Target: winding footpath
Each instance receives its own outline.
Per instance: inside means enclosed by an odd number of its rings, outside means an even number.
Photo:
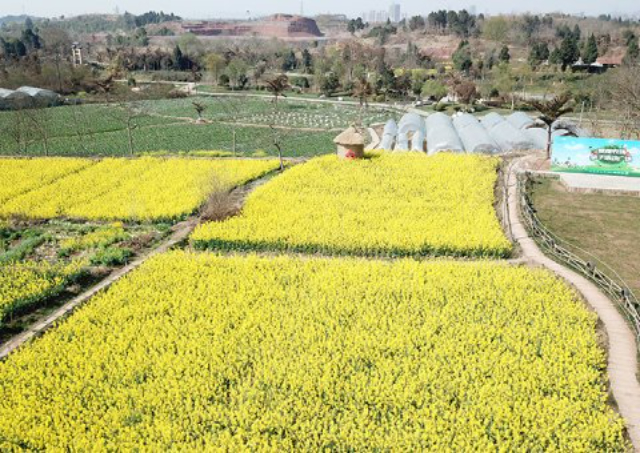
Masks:
[[[634,336],[624,318],[612,301],[601,292],[596,285],[584,277],[554,261],[543,254],[520,220],[519,199],[517,193],[517,172],[525,168],[526,158],[521,158],[516,161],[507,175],[508,217],[510,223],[512,239],[520,245],[522,257],[531,264],[544,266],[573,285],[597,314],[604,326],[608,339],[608,361],[607,368],[611,391],[618,407],[619,412],[626,422],[629,435],[635,450],[640,452],[640,384],[636,375],[638,371],[638,351]]]

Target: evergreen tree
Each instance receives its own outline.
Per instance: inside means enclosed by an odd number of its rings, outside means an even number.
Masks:
[[[498,58],[500,62],[505,63],[509,63],[511,58],[508,46],[504,45],[501,50]]]
[[[592,33],[588,39],[584,47],[582,54],[582,59],[585,64],[591,64],[595,62],[599,56],[598,51],[597,42],[595,37]]]
[[[469,72],[473,65],[470,46],[468,41],[464,40],[460,42],[458,49],[454,53],[452,57],[455,68],[459,71],[467,73]]]
[[[181,70],[183,69],[184,61],[184,57],[182,52],[179,46],[177,45],[176,45],[173,52],[173,68],[176,70]]]
[[[533,68],[535,68],[550,58],[550,54],[548,46],[546,43],[535,43],[531,48],[529,55],[528,60],[529,65]]]
[[[567,67],[572,65],[580,59],[580,53],[578,44],[574,36],[567,36],[562,42],[560,48],[560,56],[562,68],[563,72]]]
[[[626,55],[625,56],[623,62],[628,65],[632,65],[640,63],[640,49],[638,39],[635,35],[633,38],[629,40],[627,47]]]
[[[298,65],[298,61],[294,51],[290,49],[290,52],[286,55],[283,63],[282,66],[283,71],[292,71],[296,69]]]
[[[550,53],[549,58],[549,63],[554,65],[558,65],[562,64],[562,55],[560,49],[556,46],[553,51]]]
[[[302,53],[302,66],[304,70],[305,73],[312,73],[313,71],[313,59],[311,54],[308,49],[304,49]]]
[[[574,27],[572,34],[572,35],[577,43],[578,42],[581,40],[581,30],[578,24],[577,23]]]

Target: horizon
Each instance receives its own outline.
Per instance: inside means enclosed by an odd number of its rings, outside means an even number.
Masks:
[[[148,11],[163,11],[167,13],[173,13],[186,19],[245,19],[265,16],[277,13],[305,15],[310,17],[325,14],[345,15],[351,18],[361,16],[363,12],[388,10],[393,1],[379,0],[375,2],[351,2],[348,8],[334,0],[324,1],[321,9],[309,4],[291,0],[282,0],[271,2],[269,8],[264,9],[261,2],[246,0],[241,3],[242,7],[235,10],[219,10],[214,11],[201,1],[189,2],[188,6],[180,6],[166,0],[142,1],[122,0],[98,6],[79,0],[61,0],[54,2],[39,0],[32,0],[27,4],[17,5],[12,9],[7,9],[2,15],[26,15],[43,18],[70,17],[88,14],[109,14],[129,12],[133,14],[141,14]],[[582,1],[569,1],[562,10],[558,10],[556,3],[549,0],[542,0],[538,3],[538,8],[514,8],[512,3],[502,0],[492,2],[490,7],[473,3],[475,0],[447,0],[437,7],[429,8],[415,0],[395,2],[402,7],[402,14],[407,16],[426,15],[432,11],[443,9],[450,10],[475,9],[476,13],[492,15],[504,15],[530,13],[535,14],[550,14],[559,13],[580,16],[596,16],[603,14],[625,17],[640,17],[640,8],[635,0],[623,0],[616,2],[615,10],[602,9],[603,3],[594,0]]]

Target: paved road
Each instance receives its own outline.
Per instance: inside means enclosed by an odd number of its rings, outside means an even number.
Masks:
[[[512,237],[521,247],[523,256],[529,263],[544,266],[566,280],[576,288],[594,310],[604,325],[607,334],[609,346],[607,368],[611,391],[616,402],[620,413],[626,421],[629,434],[635,450],[640,452],[640,384],[637,377],[638,367],[638,351],[634,336],[629,326],[612,301],[605,296],[591,281],[557,263],[543,254],[520,221],[516,179],[516,172],[526,166],[526,158],[521,158],[515,162],[507,176],[508,206]]]
[[[567,188],[571,191],[590,193],[625,193],[640,196],[640,178],[632,177],[605,175],[579,174],[575,173],[559,173],[560,177]]]

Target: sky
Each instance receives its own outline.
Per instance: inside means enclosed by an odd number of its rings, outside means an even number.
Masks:
[[[68,16],[89,13],[112,13],[118,8],[120,12],[127,11],[137,14],[150,10],[173,12],[186,18],[203,18],[226,17],[243,18],[268,14],[276,12],[297,13],[301,11],[301,0],[238,0],[231,2],[224,2],[217,0],[190,0],[179,2],[172,0],[101,0],[97,2],[82,0],[0,0],[0,15],[17,14],[24,13],[39,17]],[[535,13],[546,12],[555,12],[559,10],[557,0],[538,0],[534,2],[515,2],[511,0],[494,0],[490,1],[470,0],[441,0],[437,1],[421,0],[405,0],[399,2],[403,11],[410,15],[427,13],[436,9],[469,9],[474,4],[478,13],[506,13],[530,11]],[[305,0],[304,5],[304,15],[312,15],[329,12],[357,16],[365,11],[374,10],[388,10],[391,0],[351,0],[347,2],[343,0]],[[567,13],[594,15],[603,13],[624,14],[640,14],[640,2],[636,0],[616,0],[612,2],[604,2],[600,0],[564,0],[561,11]]]

